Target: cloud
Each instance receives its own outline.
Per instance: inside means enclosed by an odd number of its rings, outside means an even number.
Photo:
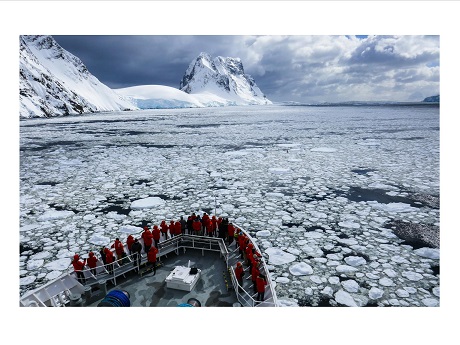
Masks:
[[[236,35],[218,36],[187,36],[164,35],[160,36],[54,36],[63,47],[79,57],[93,74],[112,88],[146,84],[158,84],[179,88],[179,82],[188,66],[202,51],[215,56],[228,56],[241,58],[246,73],[252,75],[260,88],[270,100],[279,101],[293,100],[303,102],[368,100],[418,101],[425,97],[439,93],[439,36],[367,36],[359,38],[354,36],[298,35],[241,36]]]

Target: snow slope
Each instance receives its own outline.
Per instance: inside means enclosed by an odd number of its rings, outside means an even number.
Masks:
[[[137,108],[130,102],[102,83],[90,73],[80,59],[62,48],[51,36],[41,35],[20,36],[20,116],[24,118],[35,117],[48,117],[82,113],[106,111],[133,110]]]

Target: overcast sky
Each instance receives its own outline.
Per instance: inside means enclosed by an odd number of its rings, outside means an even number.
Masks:
[[[240,57],[246,73],[252,76],[261,90],[273,101],[326,102],[357,101],[422,101],[425,97],[439,94],[439,59],[440,47],[439,36],[329,36],[321,35],[307,36],[303,35],[289,36],[248,36],[238,35],[216,36],[181,36],[177,35],[137,36],[53,35],[56,41],[65,49],[80,58],[92,74],[111,88],[151,84],[171,86],[177,88],[182,77],[189,64],[203,51],[213,56]]]

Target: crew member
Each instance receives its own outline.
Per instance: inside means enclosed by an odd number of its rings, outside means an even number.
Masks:
[[[78,254],[75,254],[73,258],[72,264],[76,273],[77,277],[77,279],[81,284],[85,284],[86,282],[84,274],[82,270],[83,270],[85,265],[86,259],[83,259],[83,261],[78,260],[80,259],[80,258]]]
[[[148,253],[148,264],[152,266],[153,267],[154,275],[156,274],[156,264],[158,249],[154,246],[152,247],[151,247]]]
[[[89,253],[89,258],[88,256],[87,263],[88,267],[90,267],[91,271],[91,272],[95,277],[96,275],[96,265],[98,260],[94,253],[91,250]]]

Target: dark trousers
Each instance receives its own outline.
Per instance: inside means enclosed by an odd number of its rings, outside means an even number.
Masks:
[[[264,299],[264,293],[266,292],[258,292],[257,299],[257,301],[263,301]]]
[[[113,272],[113,263],[109,263],[111,264],[107,264],[106,266],[109,274],[112,274]]]
[[[81,284],[85,284],[86,280],[85,281],[84,273],[81,271],[76,271],[77,279]]]
[[[133,266],[140,266],[141,260],[141,258],[140,253],[133,253]]]
[[[150,251],[151,245],[148,245],[148,246],[144,244],[144,249],[145,253],[148,253],[149,249]]]
[[[152,267],[154,274],[155,276],[156,272],[156,262],[148,262],[148,264],[151,268]]]
[[[91,268],[91,272],[95,277],[97,273],[96,272],[96,268]]]
[[[159,248],[158,247],[159,240],[155,240],[154,238],[154,241],[155,245],[154,243],[155,247]]]

